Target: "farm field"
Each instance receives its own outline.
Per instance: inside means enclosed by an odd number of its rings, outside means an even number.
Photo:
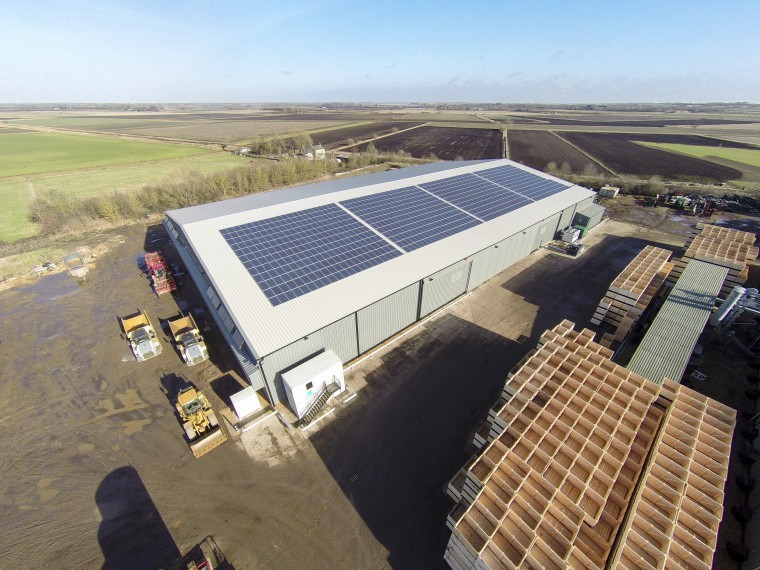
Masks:
[[[123,117],[109,116],[95,116],[75,116],[28,118],[9,121],[8,124],[31,127],[44,127],[99,132],[116,132],[127,131],[132,128],[149,127],[154,127],[162,125],[170,126],[187,125],[193,124],[192,120],[182,119],[181,115],[173,118],[169,116],[153,117],[144,115]]]
[[[208,143],[237,143],[249,141],[258,136],[273,136],[298,131],[305,131],[323,129],[350,124],[350,121],[288,120],[273,120],[250,118],[235,120],[197,120],[178,118],[173,119],[141,117],[132,119],[99,117],[95,118],[86,118],[78,117],[23,120],[14,122],[20,125],[64,129],[97,133],[120,134],[142,137],[175,139],[182,141]]]
[[[634,141],[642,137],[637,134],[613,133],[587,133],[574,131],[562,132],[561,136],[596,158],[607,167],[620,174],[633,174],[643,176],[660,176],[670,179],[709,179],[723,182],[740,179],[743,173],[739,170],[700,159],[672,153],[638,144]]]
[[[735,148],[718,148],[711,146],[701,146],[642,142],[640,143],[650,147],[703,159],[732,168],[740,170],[743,175],[741,179],[732,181],[732,183],[743,185],[760,183],[760,148],[755,149]]]
[[[0,178],[0,196],[4,202],[0,212],[0,240],[10,242],[36,235],[36,227],[29,218],[29,206],[34,196],[42,196],[53,190],[67,195],[90,196],[117,190],[128,191],[169,180],[182,178],[192,172],[210,174],[249,164],[249,159],[227,153],[207,151],[202,154],[163,160],[82,170],[32,174],[25,176]]]
[[[607,120],[603,119],[597,120],[592,119],[553,117],[507,117],[514,122],[543,123],[553,125],[571,125],[617,127],[655,127],[660,128],[665,127],[688,126],[723,125],[731,125],[752,124],[757,121],[737,119],[690,118],[676,119],[671,119]]]
[[[435,154],[440,160],[495,158],[503,156],[500,127],[507,126],[511,159],[542,170],[552,161],[561,167],[566,161],[573,171],[581,173],[593,161],[574,144],[600,162],[595,168],[603,174],[605,166],[615,172],[689,180],[698,179],[752,183],[760,181],[760,168],[753,159],[760,150],[760,117],[751,113],[671,113],[540,108],[536,110],[507,111],[421,107],[386,107],[320,108],[316,106],[227,108],[217,105],[188,107],[172,106],[150,111],[64,109],[31,110],[5,109],[0,116],[0,194],[5,202],[0,214],[0,239],[10,241],[34,235],[36,228],[27,217],[30,200],[52,190],[67,194],[88,196],[120,190],[129,190],[183,176],[192,171],[207,174],[246,164],[248,160],[199,146],[253,142],[258,137],[281,136],[298,131],[309,131],[313,140],[331,150],[345,145],[350,138],[358,142],[348,150],[365,150],[367,139],[383,136],[372,144],[383,153],[403,150],[418,158]],[[150,139],[172,139],[197,145],[174,144]],[[93,133],[91,137],[72,130]]]
[[[0,135],[15,134],[20,134],[27,133],[30,131],[27,129],[16,128],[10,127],[5,127],[0,124]]]
[[[424,126],[412,130],[383,138],[372,143],[381,152],[390,152],[405,151],[414,157],[419,158],[433,154],[442,160],[469,160],[493,158],[500,158],[502,154],[502,136],[500,130],[490,129],[457,128]],[[346,150],[365,150],[368,145],[360,145]]]
[[[301,131],[309,131],[337,127],[349,124],[349,122],[317,121],[256,120],[243,120],[239,121],[221,121],[169,126],[132,128],[124,133],[141,136],[164,137],[172,139],[212,143],[243,143],[252,141],[255,137],[268,137]]]
[[[516,130],[508,130],[508,142],[511,159],[536,169],[544,171],[549,163],[553,162],[558,166],[567,163],[574,172],[581,172],[589,166],[595,168],[597,172],[608,174],[608,171],[552,132],[546,131]]]
[[[30,132],[5,134],[0,135],[0,177],[24,175],[38,173],[62,171],[166,159],[201,154],[209,151],[194,147],[81,135],[53,132]]]
[[[715,158],[719,158],[756,167],[760,167],[760,149],[751,149],[731,147],[698,146],[687,144],[659,143],[653,142],[641,142],[646,146],[688,155],[693,157],[706,159]]]
[[[719,147],[741,149],[757,149],[757,147],[741,142],[715,138],[707,136],[689,134],[631,133],[611,133],[606,133],[607,138],[617,138],[635,142],[660,143],[701,146],[710,147]]]
[[[358,140],[364,140],[378,136],[389,134],[395,129],[400,130],[406,129],[423,124],[419,122],[402,122],[392,121],[390,122],[378,122],[328,130],[322,132],[312,133],[312,138],[315,143],[321,144],[328,150],[345,144],[349,139]]]

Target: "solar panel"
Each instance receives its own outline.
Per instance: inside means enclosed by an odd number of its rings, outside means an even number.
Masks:
[[[253,222],[220,230],[223,237],[270,301],[275,306],[401,255],[401,252],[335,204],[334,203]]]
[[[491,220],[533,202],[529,199],[519,195],[493,183],[471,174],[462,175],[427,183],[419,184],[420,187],[485,221]]]
[[[477,219],[418,188],[408,187],[343,201],[339,203],[369,224],[406,251],[411,251],[458,233],[481,223]]]
[[[571,184],[567,184],[544,178],[538,175],[510,165],[500,167],[481,171],[474,173],[474,175],[498,184],[535,201],[537,201],[565,190],[571,186]]]

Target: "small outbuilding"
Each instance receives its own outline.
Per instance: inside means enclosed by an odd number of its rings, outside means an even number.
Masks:
[[[236,415],[241,420],[262,409],[260,400],[256,391],[252,386],[249,386],[244,389],[230,396],[230,400]]]
[[[343,364],[338,356],[331,350],[326,351],[287,371],[282,373],[282,378],[289,403],[296,416],[301,419],[316,408],[324,405],[327,401],[345,390],[345,383],[343,371]]]
[[[316,144],[309,147],[303,148],[303,155],[310,159],[323,160],[326,156],[326,152],[323,146],[319,144]]]
[[[582,230],[583,235],[585,235],[586,231],[601,222],[605,209],[603,206],[595,203],[590,203],[577,211],[573,220],[573,226]]]

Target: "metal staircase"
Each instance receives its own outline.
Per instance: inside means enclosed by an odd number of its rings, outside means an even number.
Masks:
[[[340,384],[335,377],[329,383],[325,382],[319,392],[315,395],[306,412],[300,420],[300,424],[304,427],[310,424],[316,417],[325,405],[333,395],[340,390]]]

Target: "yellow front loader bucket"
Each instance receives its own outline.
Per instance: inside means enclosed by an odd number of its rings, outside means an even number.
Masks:
[[[203,456],[226,441],[227,441],[227,436],[221,426],[218,425],[203,436],[190,443],[190,447],[196,458]]]

